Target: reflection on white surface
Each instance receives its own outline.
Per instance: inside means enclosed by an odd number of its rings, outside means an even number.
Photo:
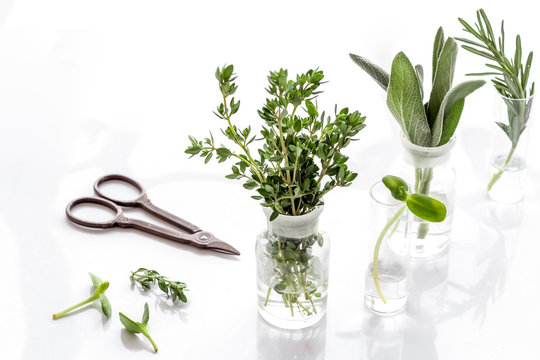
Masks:
[[[404,313],[388,317],[376,315],[364,307],[362,322],[362,344],[362,360],[401,360],[402,356],[405,324],[405,317]]]
[[[271,325],[259,316],[257,322],[257,342],[258,360],[290,359],[291,360],[325,360],[326,336],[326,314],[317,325],[301,330],[287,330],[278,328]]]

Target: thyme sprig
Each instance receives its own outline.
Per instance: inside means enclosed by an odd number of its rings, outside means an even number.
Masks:
[[[171,296],[173,303],[177,301],[187,302],[187,298],[184,292],[188,290],[187,285],[183,282],[170,280],[164,276],[160,275],[156,270],[149,270],[145,268],[140,268],[136,271],[131,273],[130,280],[133,285],[139,284],[140,286],[145,292],[150,290],[155,283],[157,283],[159,288],[167,295],[167,299]]]
[[[365,126],[364,122],[365,118],[357,111],[351,112],[346,108],[335,110],[334,118],[325,116],[325,112],[320,113],[315,99],[320,92],[319,87],[323,83],[324,73],[317,69],[296,76],[296,79],[289,79],[287,70],[282,69],[269,73],[267,92],[271,95],[257,114],[264,122],[259,137],[253,134],[251,126],[242,129],[232,123],[232,117],[239,111],[240,103],[233,96],[237,89],[233,64],[216,69],[216,77],[223,100],[213,113],[226,124],[221,131],[234,146],[217,145],[212,133],[201,141],[192,136],[189,137],[191,145],[184,151],[192,156],[198,155],[208,162],[215,156],[220,163],[232,158],[235,162],[226,178],[244,180],[244,188],[257,191],[257,195],[251,196],[256,200],[262,200],[261,205],[272,209],[271,221],[280,214],[297,216],[308,213],[321,204],[323,196],[336,187],[350,185],[357,175],[349,170],[346,164],[348,157],[340,153]],[[263,144],[255,149],[255,143]]]

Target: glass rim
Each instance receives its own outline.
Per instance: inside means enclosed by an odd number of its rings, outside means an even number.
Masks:
[[[529,95],[528,97],[520,98],[513,98],[505,96],[503,96],[499,93],[497,92],[500,98],[507,100],[514,101],[527,101],[534,98],[535,96],[535,94]]]
[[[394,208],[398,207],[402,205],[402,202],[400,202],[392,197],[390,198],[396,202],[394,204],[390,204],[385,202],[380,201],[374,194],[374,190],[376,186],[381,185],[385,187],[386,188],[382,180],[380,180],[376,182],[370,187],[369,194],[371,199],[378,204],[388,208]],[[390,192],[390,190],[387,191]]]

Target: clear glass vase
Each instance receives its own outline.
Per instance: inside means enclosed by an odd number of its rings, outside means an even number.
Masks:
[[[390,169],[390,174],[401,177],[409,184],[413,184],[412,189],[416,192],[430,196],[439,200],[446,206],[447,212],[446,219],[439,223],[429,223],[411,214],[409,233],[411,240],[411,256],[416,258],[433,256],[442,252],[448,245],[451,231],[455,199],[455,181],[456,177],[455,170],[449,162],[451,151],[455,144],[455,137],[451,138],[446,144],[436,147],[424,147],[413,144],[402,135],[401,139],[403,151],[401,156],[393,163]]]
[[[368,259],[365,274],[365,285],[364,289],[366,307],[377,313],[392,314],[401,311],[406,305],[408,293],[407,288],[407,282],[409,267],[409,255],[408,222],[409,212],[403,202],[395,200],[388,189],[380,181],[373,185],[370,191],[370,233],[368,251]]]
[[[522,99],[513,99],[502,97],[497,97],[495,108],[495,120],[492,131],[490,157],[490,177],[487,187],[490,198],[500,203],[515,203],[521,201],[525,196],[526,160],[529,134],[531,123],[528,121],[534,117],[532,110],[534,96]]]
[[[258,235],[256,246],[257,283],[259,313],[267,321],[277,327],[288,329],[301,329],[317,323],[323,316],[326,310],[329,266],[329,253],[330,249],[329,238],[318,231],[318,221],[324,207],[320,206],[308,214],[297,216],[290,216],[280,215],[272,221],[268,221],[272,211],[267,208],[263,208],[268,220],[266,230]]]

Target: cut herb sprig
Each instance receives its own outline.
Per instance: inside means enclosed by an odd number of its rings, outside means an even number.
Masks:
[[[274,220],[279,214],[296,216],[306,214],[322,203],[323,196],[336,187],[350,185],[357,175],[349,170],[346,164],[348,158],[340,153],[365,126],[364,122],[365,118],[357,111],[351,112],[346,108],[335,110],[335,120],[319,111],[315,99],[321,92],[318,88],[323,83],[324,73],[317,69],[296,76],[296,79],[289,79],[287,70],[281,69],[269,74],[267,92],[271,95],[257,114],[266,124],[262,127],[260,139],[253,133],[251,126],[241,129],[232,123],[232,116],[238,112],[241,103],[231,96],[237,91],[233,64],[216,69],[216,77],[223,100],[214,113],[218,118],[225,121],[225,128],[220,130],[235,146],[216,145],[213,134],[201,141],[192,136],[189,137],[191,145],[184,151],[191,156],[200,155],[207,164],[215,155],[219,163],[232,158],[236,161],[232,167],[232,173],[225,177],[232,179],[241,179],[245,181],[243,185],[247,190],[256,190],[258,194],[251,197],[257,200],[262,200],[262,205],[273,210],[270,220]],[[255,143],[263,144],[255,149]]]
[[[100,299],[101,309],[102,313],[109,319],[111,315],[111,305],[108,299],[104,294],[109,286],[109,282],[104,282],[97,276],[91,273],[89,273],[92,282],[95,289],[94,293],[88,298],[64,310],[59,312],[52,315],[53,319],[57,319],[64,316],[72,311],[96,300]]]
[[[151,270],[144,268],[139,268],[136,272],[131,272],[130,281],[134,286],[137,282],[145,292],[151,289],[153,284],[157,283],[159,288],[167,295],[167,299],[171,296],[173,303],[177,301],[187,302],[187,298],[184,292],[188,290],[186,284],[182,282],[169,280],[167,277],[161,275],[155,270]]]
[[[488,192],[499,179],[512,159],[521,135],[526,128],[532,104],[532,97],[534,93],[534,81],[527,90],[533,57],[533,51],[529,52],[525,64],[522,63],[522,47],[520,34],[516,36],[514,56],[509,58],[505,52],[505,42],[504,19],[501,23],[500,36],[496,37],[491,24],[484,10],[480,9],[476,12],[477,20],[474,28],[466,21],[461,18],[458,19],[464,27],[464,31],[475,37],[477,41],[464,38],[455,38],[464,43],[461,47],[490,61],[485,64],[492,71],[467,74],[473,76],[493,76],[491,81],[496,89],[503,98],[508,108],[508,123],[497,122],[498,125],[511,141],[511,145],[501,169],[493,174],[488,184]]]
[[[149,320],[149,310],[148,303],[145,303],[144,310],[142,318],[142,322],[136,322],[131,319],[122,313],[120,311],[119,315],[121,323],[122,323],[127,331],[133,334],[141,333],[150,341],[155,352],[159,351],[157,345],[154,341],[150,335],[147,325]]]
[[[442,222],[446,217],[446,208],[443,203],[435,199],[420,193],[409,193],[409,187],[405,181],[399,177],[387,175],[382,180],[383,184],[390,190],[393,198],[404,203],[404,205],[400,207],[383,228],[377,239],[374,250],[372,274],[377,291],[382,301],[386,304],[386,299],[381,288],[379,278],[379,253],[382,242],[390,228],[399,221],[404,211],[408,208],[411,213],[424,220],[431,222]]]

